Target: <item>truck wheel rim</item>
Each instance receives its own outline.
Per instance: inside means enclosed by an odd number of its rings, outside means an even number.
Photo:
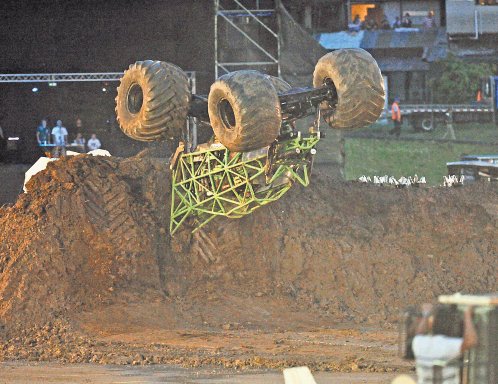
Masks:
[[[223,124],[226,129],[234,129],[234,128],[236,124],[235,114],[233,110],[232,106],[228,100],[226,99],[222,99],[218,104],[218,112],[221,120]]]
[[[131,85],[128,91],[127,98],[127,109],[131,114],[135,114],[139,113],[143,105],[143,92],[142,88],[137,82]]]
[[[425,119],[423,120],[422,121],[422,127],[425,131],[429,131],[433,129],[433,125],[431,120],[429,119]]]

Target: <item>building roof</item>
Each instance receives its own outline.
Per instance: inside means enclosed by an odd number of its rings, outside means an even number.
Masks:
[[[417,57],[406,58],[394,57],[377,57],[376,60],[378,65],[382,72],[395,72],[418,71],[425,71],[429,70],[430,64]]]
[[[326,49],[332,50],[336,49],[353,48],[361,48],[361,43],[364,37],[365,31],[354,32],[350,33],[345,31],[329,33],[321,33],[316,35],[315,37],[319,44]]]
[[[401,28],[394,30],[385,30],[350,32],[345,31],[329,33],[321,33],[316,36],[317,41],[326,49],[357,48],[369,49],[410,48],[420,48],[429,47],[435,44],[441,34],[445,32],[443,28],[426,31],[422,31],[416,28]]]

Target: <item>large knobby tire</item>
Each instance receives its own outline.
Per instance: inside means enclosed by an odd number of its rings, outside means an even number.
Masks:
[[[186,126],[186,121],[191,95],[187,76],[180,68],[172,64],[159,61],[146,60],[137,62],[131,65],[125,72],[117,89],[116,106],[117,119],[122,130],[127,136],[140,141],[155,141],[168,139],[179,138]]]
[[[218,140],[231,151],[240,152],[262,148],[272,143],[279,135],[281,123],[281,110],[277,92],[269,77],[256,71],[248,70],[231,72],[219,78],[216,82],[212,84],[208,98],[208,111],[211,125]]]
[[[270,80],[271,82],[278,94],[284,93],[292,89],[291,85],[284,80],[278,77],[275,77],[270,75],[266,75]]]
[[[323,102],[320,106],[325,120],[332,129],[351,129],[363,127],[373,123],[378,119],[384,107],[385,99],[384,81],[379,68],[375,60],[369,53],[362,49],[342,49],[327,54],[318,61],[313,76],[313,84],[317,89],[331,80],[335,87],[337,95],[337,105],[331,105],[327,102]]]

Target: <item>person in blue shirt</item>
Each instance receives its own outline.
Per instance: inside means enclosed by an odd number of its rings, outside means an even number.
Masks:
[[[47,129],[47,121],[44,119],[42,119],[40,124],[37,128],[36,132],[36,136],[38,144],[39,145],[45,144],[49,144],[50,142],[50,132],[48,127]]]

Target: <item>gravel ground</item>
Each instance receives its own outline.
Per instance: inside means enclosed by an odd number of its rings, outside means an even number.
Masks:
[[[284,383],[283,374],[278,371],[247,371],[243,372],[223,369],[186,369],[173,366],[164,366],[144,367],[100,366],[89,364],[68,365],[52,364],[0,363],[0,370],[1,382],[6,384],[67,383],[81,384],[96,383],[102,384],[177,383],[202,384],[279,384]],[[389,382],[394,376],[393,374],[365,373],[330,373],[321,372],[314,374],[317,384],[333,383],[338,384],[355,384],[366,383],[373,384]]]

